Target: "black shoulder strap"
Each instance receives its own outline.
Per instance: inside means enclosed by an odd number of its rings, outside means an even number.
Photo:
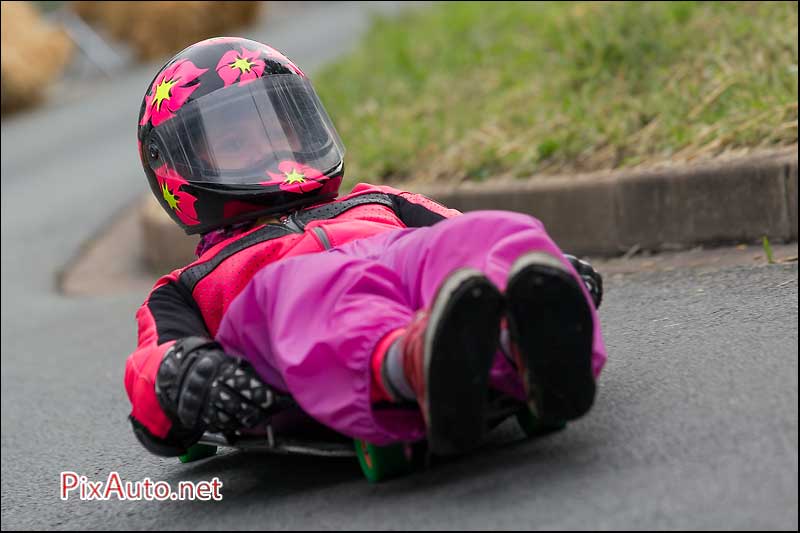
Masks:
[[[233,242],[225,247],[211,259],[188,268],[181,273],[179,277],[180,283],[192,293],[197,283],[211,272],[226,259],[239,252],[249,247],[259,243],[284,236],[293,232],[289,228],[276,225],[267,225],[240,239]]]
[[[273,224],[267,225],[230,244],[225,247],[211,259],[186,269],[179,275],[179,282],[192,293],[197,283],[210,273],[225,260],[235,254],[249,247],[272,239],[279,238],[297,231],[301,232],[309,222],[316,220],[324,220],[334,218],[355,207],[368,204],[380,204],[395,210],[395,205],[388,195],[381,193],[370,193],[361,195],[345,200],[328,204],[315,208],[295,212],[289,217],[289,221],[293,222],[297,230],[293,231],[291,223],[282,225]]]
[[[337,217],[348,210],[358,206],[369,204],[380,204],[395,210],[395,204],[388,195],[383,193],[368,193],[350,198],[346,200],[331,203],[315,208],[299,211],[291,216],[302,230],[309,223],[315,220],[325,220]]]

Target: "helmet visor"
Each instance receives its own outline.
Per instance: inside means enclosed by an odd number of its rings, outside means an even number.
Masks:
[[[166,163],[190,182],[225,184],[254,184],[268,180],[267,171],[277,171],[278,163],[288,160],[309,166],[325,174],[340,165],[344,154],[344,147],[330,119],[307,78],[288,74],[264,76],[246,84],[239,84],[215,91],[185,105],[170,119],[163,122],[153,129],[150,139],[150,164],[155,169]]]

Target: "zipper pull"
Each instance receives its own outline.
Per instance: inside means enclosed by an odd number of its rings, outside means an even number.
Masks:
[[[304,229],[299,225],[294,217],[294,213],[288,216],[280,222],[290,230],[296,233],[303,233]]]

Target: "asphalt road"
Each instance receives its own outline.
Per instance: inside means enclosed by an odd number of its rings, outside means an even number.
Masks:
[[[84,298],[66,298],[55,291],[55,276],[91,236],[146,190],[133,146],[139,98],[155,70],[150,65],[83,91],[79,97],[2,123],[2,529],[218,529],[259,528],[282,529],[719,529],[798,529],[798,367],[797,264],[682,269],[610,277],[601,316],[610,356],[594,411],[562,432],[526,442],[512,421],[498,428],[480,452],[389,483],[368,485],[354,461],[232,453],[189,465],[148,455],[136,442],[125,419],[130,409],[122,383],[125,358],[136,344],[134,314],[145,294],[137,290]],[[59,499],[60,472],[70,470],[99,482],[116,470],[123,480],[177,481],[222,479],[223,502],[87,502]],[[256,36],[277,45],[309,70],[350,45],[367,20],[363,6],[317,5],[304,15],[305,27],[327,41],[323,56],[281,23]]]

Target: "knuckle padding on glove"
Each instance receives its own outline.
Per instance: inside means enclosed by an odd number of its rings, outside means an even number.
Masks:
[[[252,427],[269,416],[274,403],[272,391],[258,376],[247,361],[225,354],[219,344],[208,339],[194,337],[180,340],[166,353],[158,374],[156,386],[157,394],[165,412],[184,427],[198,429],[204,426],[213,431],[233,431],[241,427]]]
[[[267,411],[271,405],[271,394],[267,386],[257,378],[250,368],[243,361],[238,361],[223,370],[212,385],[209,400],[209,405],[214,408],[208,410],[207,419],[209,424],[223,429],[233,426],[239,426],[252,427],[268,415]]]

